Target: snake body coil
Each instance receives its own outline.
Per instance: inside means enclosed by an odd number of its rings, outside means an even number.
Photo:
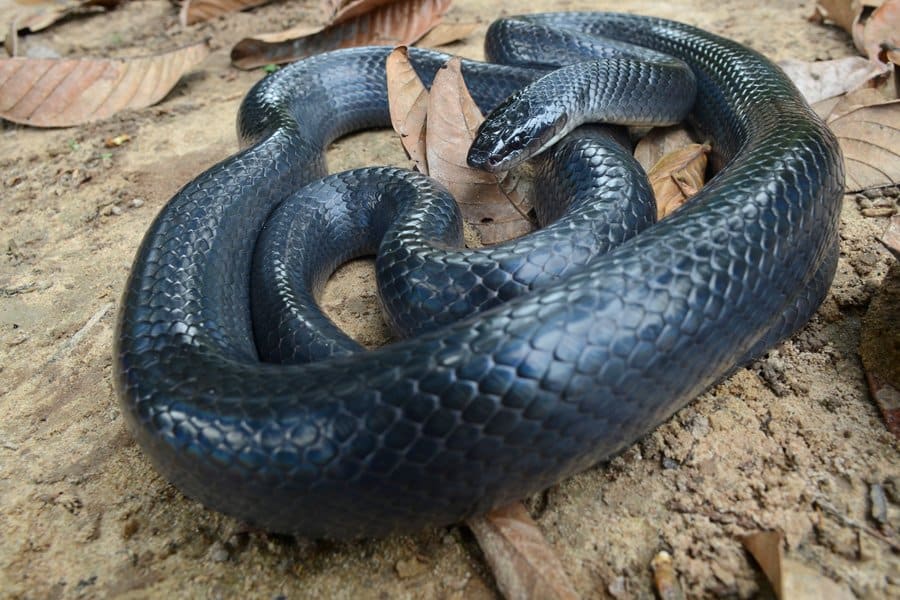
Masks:
[[[585,46],[593,35],[639,44],[685,61],[696,79],[697,99],[690,118],[712,139],[724,168],[690,203],[661,223],[560,279],[475,316],[371,352],[342,351],[328,360],[293,366],[260,362],[253,338],[250,281],[256,239],[272,209],[297,188],[324,175],[323,149],[332,139],[355,129],[387,125],[384,61],[388,50],[371,48],[326,54],[296,63],[256,85],[243,104],[238,127],[245,149],[206,171],[179,191],[157,217],[141,245],[125,292],[116,339],[116,372],[123,413],[132,433],[160,471],[179,488],[209,506],[272,530],[332,537],[376,535],[453,522],[532,493],[614,454],[653,428],[744,360],[800,326],[817,306],[833,275],[843,174],[837,143],[782,72],[754,51],[689,26],[653,18],[599,13],[562,13],[524,17],[523,23],[569,32]],[[534,77],[521,69],[468,64],[463,71],[480,106],[490,106]],[[440,55],[413,50],[412,60],[426,83],[440,65]],[[493,47],[517,42],[496,25]],[[326,185],[353,185],[353,173]],[[376,195],[382,183],[365,180]],[[463,275],[482,277],[472,268]]]

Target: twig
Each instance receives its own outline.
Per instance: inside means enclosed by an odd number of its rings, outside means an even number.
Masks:
[[[80,343],[86,336],[89,331],[103,318],[110,309],[114,306],[112,302],[107,302],[98,309],[94,314],[79,330],[63,343],[49,360],[48,363],[52,363],[59,359],[63,354],[67,353]]]
[[[835,507],[822,497],[818,497],[814,499],[813,504],[835,518],[843,524],[849,527],[857,529],[887,544],[895,551],[900,551],[900,543],[894,540],[878,531],[873,529],[866,525],[858,522],[851,518],[843,514]]]

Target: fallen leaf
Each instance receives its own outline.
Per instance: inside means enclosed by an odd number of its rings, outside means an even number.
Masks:
[[[894,262],[884,278],[881,286],[874,295],[862,320],[859,351],[871,395],[881,411],[886,427],[895,437],[900,438],[900,262]],[[891,225],[882,240],[894,254],[900,258],[900,215],[892,217]]]
[[[783,537],[780,532],[771,531],[755,533],[742,539],[743,543],[762,569],[773,588],[778,600],[818,600],[822,598],[833,600],[851,599],[855,598],[846,584],[836,582],[795,560],[785,557],[782,549]]]
[[[847,192],[854,192],[869,188],[890,185],[900,181],[900,111],[898,107],[900,100],[886,98],[875,89],[863,88],[847,95],[837,101],[825,101],[814,106],[819,115],[823,117],[838,139],[844,156]]]
[[[466,38],[478,27],[478,23],[444,23],[442,22],[429,31],[428,33],[416,42],[416,46],[433,48],[450,44]]]
[[[121,59],[44,59],[18,58],[0,59],[0,117],[14,122],[40,127],[65,127],[104,119],[123,109],[148,107],[164,98],[183,74],[204,59],[210,51],[204,42],[159,55]]]
[[[578,596],[554,550],[549,546],[536,524],[520,502],[493,511],[485,516],[469,519],[468,525],[475,535],[493,572],[498,587],[505,598],[543,598],[576,599]]]
[[[389,105],[393,129],[399,134],[401,143],[409,156],[414,162],[418,171],[424,174],[428,174],[426,150],[426,118],[429,95],[408,58],[407,47],[401,46],[393,51],[388,57],[386,63],[386,70]]]
[[[880,5],[867,10],[868,6],[863,6],[863,10],[859,14],[853,24],[852,34],[856,47],[872,61],[881,62],[882,47],[893,48],[900,46],[900,0],[885,0]]]
[[[676,575],[671,555],[665,551],[661,551],[655,556],[651,562],[651,567],[654,574],[654,582],[660,600],[683,600],[685,596]]]
[[[60,3],[55,3],[47,7],[40,7],[17,21],[16,26],[17,33],[28,32],[34,33],[45,29],[64,18],[80,14],[90,14],[97,12],[93,9],[101,9],[112,10],[125,0],[68,0]]]
[[[832,97],[841,95],[860,87],[870,80],[890,72],[888,67],[879,63],[874,63],[862,57],[853,56],[833,60],[812,62],[789,59],[778,63],[798,88],[810,104]]]
[[[634,157],[647,172],[665,155],[696,142],[687,126],[680,124],[675,126],[653,128],[639,140],[634,150]]]
[[[409,45],[419,39],[430,29],[435,26],[449,7],[453,0],[400,0],[381,6],[345,21],[328,26],[313,33],[285,38],[279,39],[271,34],[242,39],[231,49],[231,62],[237,67],[247,69],[265,65],[289,62],[314,54],[340,48],[369,45]]]
[[[505,174],[494,174],[470,167],[467,163],[467,153],[483,117],[467,90],[461,73],[460,58],[452,58],[435,76],[428,99],[426,131],[426,159],[429,175],[444,184],[455,197],[465,220],[472,225],[485,245],[501,242],[531,231],[534,226],[526,216],[530,208],[520,187],[521,179]]]
[[[674,151],[661,158],[648,172],[648,179],[653,189],[657,204],[657,218],[661,220],[673,212],[702,189],[705,182],[705,174],[708,161],[708,155],[711,149],[709,145],[693,143],[680,149]]]
[[[179,13],[179,20],[182,26],[188,26],[200,22],[211,19],[230,12],[235,12],[244,10],[265,4],[272,0],[185,0]]]
[[[326,22],[332,25],[346,21],[387,4],[398,1],[396,0],[325,0],[323,3],[326,8],[330,8],[330,14]]]
[[[900,0],[818,0],[816,8],[818,15],[826,17],[852,35],[856,48],[871,60],[877,62],[883,62],[881,55],[883,46],[894,48],[900,46]]]

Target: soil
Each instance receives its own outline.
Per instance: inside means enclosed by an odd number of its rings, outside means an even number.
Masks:
[[[205,509],[161,479],[126,431],[113,388],[111,344],[119,301],[135,250],[150,221],[181,184],[237,149],[233,122],[242,97],[263,71],[238,71],[229,65],[229,48],[244,36],[321,19],[314,0],[278,3],[184,29],[177,23],[177,9],[164,0],[131,2],[110,13],[71,19],[20,41],[25,52],[51,50],[63,56],[116,56],[153,53],[209,37],[214,53],[155,107],[125,112],[98,124],[46,131],[0,122],[0,517],[0,597],[37,598],[185,596],[189,597],[492,598],[499,593],[472,534],[463,526],[432,529],[412,536],[348,543],[314,541],[267,534]],[[868,196],[846,196],[842,213],[842,252],[836,280],[827,300],[805,330],[694,402],[619,457],[551,488],[526,503],[582,597],[654,597],[650,560],[661,550],[670,552],[681,585],[689,596],[751,597],[771,594],[762,574],[740,542],[743,535],[764,529],[784,533],[788,554],[865,598],[900,597],[900,562],[896,532],[900,524],[900,453],[868,394],[858,352],[861,319],[894,259],[876,242],[888,219],[862,215],[879,192]],[[486,24],[502,13],[544,10],[609,9],[677,18],[738,40],[776,59],[826,59],[855,54],[848,35],[835,28],[810,23],[811,1],[678,0],[664,4],[637,0],[602,3],[569,0],[491,3],[457,0],[446,18],[480,23],[468,40],[447,49],[477,59]],[[370,261],[356,261],[332,277],[323,302],[338,323],[370,347],[389,340],[375,300]],[[410,164],[389,132],[373,132],[341,140],[328,153],[334,170],[365,164]],[[109,149],[104,140],[126,133],[131,141]],[[0,17],[15,8],[0,0]]]

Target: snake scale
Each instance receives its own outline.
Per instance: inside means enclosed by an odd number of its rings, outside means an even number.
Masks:
[[[141,244],[123,297],[115,343],[116,381],[125,423],[158,470],[181,490],[208,506],[270,530],[336,538],[381,535],[454,522],[536,492],[625,448],[734,369],[801,326],[818,306],[834,274],[843,170],[836,140],[781,71],[753,50],[684,24],[649,17],[599,13],[553,13],[513,19],[492,24],[487,43],[489,57],[524,48],[520,67],[464,63],[463,74],[479,106],[492,108],[548,67],[532,55],[558,46],[563,61],[612,46],[611,67],[570,67],[577,76],[603,69],[604,86],[589,85],[587,95],[609,94],[620,79],[646,72],[649,84],[661,77],[631,60],[616,39],[671,56],[688,65],[697,93],[688,119],[712,141],[721,170],[692,201],[662,222],[622,235],[608,253],[559,268],[549,248],[564,247],[573,234],[558,226],[529,247],[549,270],[569,270],[539,285],[512,285],[527,260],[516,252],[487,256],[496,262],[419,261],[420,253],[458,243],[459,217],[442,188],[421,176],[385,168],[324,177],[326,144],[349,131],[388,125],[384,48],[351,49],[311,57],[263,79],[245,98],[237,121],[242,150],[188,182],[159,213]],[[316,238],[295,229],[295,250],[312,268],[284,266],[309,287],[309,303],[334,266],[353,255],[382,248],[378,261],[385,307],[414,285],[403,279],[413,267],[451,269],[451,282],[467,282],[482,295],[460,303],[459,321],[446,323],[435,298],[419,298],[434,322],[420,330],[399,313],[391,324],[416,336],[364,353],[309,308],[294,315],[307,330],[299,355],[261,360],[250,303],[259,302],[249,283],[264,270],[255,257],[292,246],[255,247],[268,217],[283,199],[310,182],[300,193],[314,207],[308,218],[333,232]],[[564,139],[579,159],[554,158],[547,176],[551,190],[585,191],[585,164],[596,169],[602,150],[579,147],[581,128]],[[445,58],[431,51],[411,49],[411,61],[427,86]],[[509,164],[490,139],[469,158],[489,168]],[[542,146],[562,135],[561,118],[547,118]],[[576,95],[555,89],[545,104],[575,101]],[[392,221],[393,212],[414,223],[412,230]],[[571,243],[567,256],[580,256],[581,245]],[[341,204],[348,193],[362,209]],[[513,150],[526,142],[513,133]],[[613,103],[630,98],[625,87]]]

